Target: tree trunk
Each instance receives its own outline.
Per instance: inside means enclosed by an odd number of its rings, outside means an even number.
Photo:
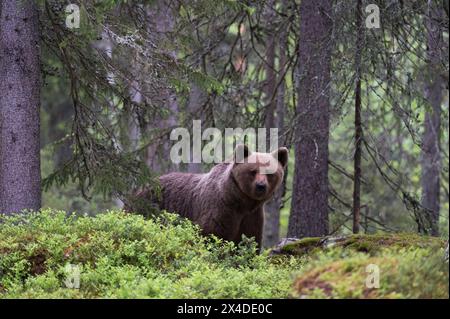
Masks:
[[[273,33],[274,7],[274,1],[267,1],[264,17],[268,36],[266,41],[265,64],[265,75],[264,94],[265,114],[264,125],[268,132],[273,128],[277,126],[275,123],[275,113],[276,101],[275,94],[277,78],[275,67],[276,41],[275,36]],[[265,212],[263,236],[263,247],[269,247],[274,245],[278,242],[279,234],[279,219],[280,215],[279,200],[275,193],[273,199],[265,205]],[[268,136],[266,142],[266,148],[270,146],[270,136]]]
[[[26,209],[39,210],[41,205],[40,148],[40,119],[39,115],[40,99],[40,69],[39,46],[38,11],[34,1],[1,1],[0,6],[0,212],[8,214]]]
[[[153,33],[153,41],[168,55],[176,59],[176,52],[168,50],[163,47],[170,38],[167,34],[173,31],[174,27],[175,19],[171,5],[175,3],[170,3],[164,0],[157,0],[148,8],[147,13],[151,24],[149,32]],[[170,142],[169,133],[148,147],[146,162],[150,169],[155,172],[164,173],[168,171],[176,170],[180,167],[170,161]],[[161,92],[161,97],[165,106],[169,111],[169,115],[165,119],[157,118],[151,125],[152,128],[164,129],[176,126],[178,121],[177,116],[179,109],[177,96],[169,87]]]
[[[264,92],[265,100],[264,98],[265,110],[265,125],[266,129],[269,129],[275,127],[274,113],[276,105],[276,100],[274,94],[275,94],[277,77],[276,79],[275,61],[275,57],[276,45],[275,36],[272,23],[274,18],[274,10],[273,12],[274,0],[269,0],[265,9],[265,18],[268,35],[266,42],[265,64],[265,77]],[[268,137],[266,147],[269,147],[269,139]]]
[[[427,44],[428,50],[427,54],[428,58],[428,71],[427,82],[425,90],[425,95],[431,109],[426,113],[425,117],[422,153],[422,175],[421,182],[423,191],[422,204],[428,215],[428,219],[431,229],[431,235],[435,236],[439,235],[440,188],[440,173],[441,169],[440,156],[440,141],[439,141],[441,125],[441,111],[442,93],[441,80],[439,74],[439,63],[440,50],[443,45],[442,31],[438,23],[438,6],[430,1],[426,26],[428,39]]]
[[[266,128],[271,128],[267,125],[274,125],[276,122],[276,127],[278,127],[278,134],[279,138],[278,142],[279,146],[285,146],[285,140],[283,136],[285,105],[285,86],[284,75],[287,59],[286,51],[287,41],[287,30],[283,30],[278,40],[279,56],[279,68],[278,73],[282,78],[279,79],[280,82],[277,89],[275,102],[276,104],[276,118],[270,118],[271,122],[266,118]],[[271,247],[275,245],[279,242],[280,224],[280,211],[282,207],[282,202],[285,191],[286,180],[287,176],[287,168],[286,170],[284,180],[272,199],[265,206],[265,215],[263,237],[263,247]],[[272,82],[271,89],[275,91],[276,80],[274,72]],[[283,0],[282,5],[282,10],[286,10],[287,5],[286,0]],[[270,42],[275,49],[275,38],[273,34]],[[270,57],[271,53],[266,55]]]
[[[295,146],[295,165],[291,212],[289,220],[288,237],[322,236],[327,235],[329,230],[328,211],[328,150],[330,109],[329,94],[331,49],[330,45],[332,28],[331,11],[331,0],[302,0],[300,5],[299,58],[299,80]]]
[[[198,119],[202,121],[202,126],[205,122],[205,112],[201,109],[204,104],[206,99],[206,95],[199,86],[192,82],[189,96],[189,100],[187,104],[187,109],[190,114],[196,114],[192,119],[198,120]],[[193,154],[190,154],[191,162],[187,166],[187,172],[192,173],[202,173],[202,163],[193,163]]]
[[[361,111],[361,60],[363,36],[364,28],[362,24],[362,0],[357,0],[356,17],[356,31],[357,37],[356,42],[355,63],[356,75],[355,98],[355,142],[354,165],[354,178],[353,201],[353,233],[359,233],[360,227],[360,214],[361,204],[360,200],[361,192],[361,152],[362,134]]]

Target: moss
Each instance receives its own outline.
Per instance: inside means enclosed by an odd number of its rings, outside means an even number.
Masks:
[[[399,248],[418,247],[422,248],[433,247],[442,247],[445,245],[445,241],[439,238],[424,236],[420,236],[416,234],[404,233],[398,234],[386,234],[364,235],[353,235],[341,243],[342,247],[351,248],[357,251],[364,252],[371,254],[374,254],[385,248]]]
[[[369,254],[346,250],[345,248],[341,247],[319,254],[311,260],[296,279],[294,285],[293,297],[302,298],[358,298],[363,299],[396,298],[449,298],[449,277],[448,264],[444,262],[442,257],[443,249],[417,248],[402,248],[398,250],[381,250],[377,256],[370,256]],[[379,273],[379,287],[372,287],[366,283],[373,269],[369,267],[378,267]]]
[[[281,248],[281,253],[298,256],[310,255],[333,247],[340,247],[353,250],[353,251],[362,252],[374,255],[384,248],[390,248],[394,249],[399,248],[418,247],[423,248],[432,247],[439,248],[444,247],[445,243],[443,239],[434,237],[420,236],[416,234],[406,233],[400,233],[396,234],[384,234],[362,235],[352,235],[344,237],[330,238],[322,238],[318,237],[304,238],[292,243],[290,243]]]
[[[300,240],[286,245],[281,248],[281,253],[283,253],[291,255],[302,256],[312,251],[316,248],[320,247],[322,245],[320,245],[322,238],[318,237],[311,237],[307,238],[304,238]]]

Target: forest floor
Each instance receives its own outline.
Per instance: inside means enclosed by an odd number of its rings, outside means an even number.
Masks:
[[[115,212],[100,214],[95,217],[69,215],[64,212],[45,210],[41,212],[0,218],[0,298],[449,298],[449,264],[444,260],[446,240],[409,234],[380,234],[325,238],[307,238],[284,245],[257,256],[255,242],[245,239],[239,247],[214,237],[207,238],[200,236],[198,227],[174,215],[164,213],[156,220],[144,220],[141,216]]]

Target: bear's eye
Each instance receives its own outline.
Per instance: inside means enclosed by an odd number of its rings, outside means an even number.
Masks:
[[[257,172],[257,170],[251,170],[250,173],[251,176],[256,176]]]

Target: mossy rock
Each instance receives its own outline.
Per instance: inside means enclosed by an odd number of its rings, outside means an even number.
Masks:
[[[284,254],[296,256],[301,256],[313,254],[325,250],[336,247],[341,247],[346,249],[350,249],[354,251],[367,253],[371,255],[375,255],[384,249],[396,249],[412,247],[419,248],[431,248],[429,247],[441,248],[445,246],[446,242],[440,238],[425,236],[420,236],[416,234],[406,233],[401,233],[397,234],[384,234],[362,235],[353,235],[338,237],[314,237],[304,238],[297,241],[291,242],[276,249],[276,254]]]

